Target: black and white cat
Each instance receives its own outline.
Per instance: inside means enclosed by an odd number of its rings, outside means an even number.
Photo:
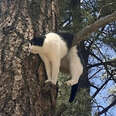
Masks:
[[[31,43],[29,47],[31,53],[35,54],[39,54],[45,65],[46,70],[48,78],[49,79],[45,81],[48,82],[53,82],[51,83],[56,84],[58,79],[58,75],[59,71],[64,72],[65,72],[71,75],[72,78],[65,83],[68,85],[73,86],[78,83],[78,81],[83,72],[83,65],[81,61],[81,59],[78,53],[78,48],[77,46],[73,46],[72,48],[72,42],[74,38],[73,34],[67,33],[55,33],[51,32],[45,35],[46,36],[34,37],[31,41]]]

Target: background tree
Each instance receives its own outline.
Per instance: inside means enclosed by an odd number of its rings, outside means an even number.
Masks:
[[[109,109],[116,104],[114,99],[113,98],[114,101],[110,104],[108,105],[106,101],[104,106],[102,101],[100,105],[96,102],[96,98],[99,103],[98,97],[101,92],[104,91],[108,94],[109,94],[109,92],[106,88],[105,90],[103,89],[106,85],[108,89],[108,83],[115,82],[115,80],[114,79],[112,80],[108,74],[108,78],[103,79],[103,71],[106,72],[110,69],[108,69],[109,65],[112,66],[114,72],[115,62],[116,62],[115,58],[111,60],[109,60],[109,57],[106,52],[103,53],[100,51],[105,49],[106,50],[104,42],[106,43],[106,38],[101,36],[102,35],[104,35],[104,30],[107,35],[110,34],[107,32],[111,32],[112,29],[114,30],[115,24],[115,22],[112,23],[114,24],[111,24],[107,25],[99,30],[98,32],[92,34],[89,38],[89,40],[86,40],[85,43],[86,49],[88,49],[88,54],[89,58],[88,63],[89,73],[89,77],[90,85],[89,85],[92,89],[90,90],[94,91],[93,95],[91,100],[91,104],[92,103],[96,103],[92,105],[92,107],[96,107],[96,112],[100,112],[96,115],[108,114],[108,109]],[[81,5],[82,23],[79,23],[78,25],[78,21],[78,19],[74,27],[77,23],[77,28],[75,29],[78,29],[79,25],[80,24],[84,29],[80,31],[77,35],[78,40],[76,42],[80,39],[84,39],[84,34],[86,39],[88,35],[86,34],[93,32],[93,31],[98,24],[95,24],[92,29],[92,25],[90,26],[91,29],[88,28],[90,27],[84,28],[84,26],[91,24],[97,20],[101,17],[113,13],[111,12],[115,11],[115,3],[111,1],[109,1],[107,2],[107,6],[114,4],[110,8],[111,11],[109,13],[102,15],[104,14],[100,12],[102,11],[104,6],[103,1],[98,2],[95,0],[91,0],[87,1],[83,1],[83,2]],[[79,115],[88,115],[88,112],[86,106],[84,107],[84,105],[80,104],[79,100],[81,100],[85,102],[87,105],[86,99],[84,100],[83,94],[79,93],[78,92],[76,100],[74,104],[69,105],[65,104],[68,106],[66,110],[66,107],[63,103],[62,107],[63,111],[66,111],[62,114],[64,114],[64,116],[70,114],[70,115],[74,115],[78,114],[78,108],[80,113]],[[64,10],[68,13],[65,14],[67,14],[63,24],[63,29],[75,31],[71,28],[73,25],[72,15],[71,15],[69,10],[66,9]],[[59,102],[65,102],[64,99],[66,98],[62,97],[67,94],[63,91],[65,91],[65,87],[62,91],[63,87],[61,85],[61,89],[59,97]],[[112,47],[115,48],[115,31],[114,33],[114,37],[112,40],[110,39],[109,45],[114,44]],[[108,31],[109,30],[105,27],[112,25],[112,27],[113,28]],[[79,109],[79,105],[81,105],[83,108],[80,109],[84,109],[85,108],[87,110],[83,110],[83,111]],[[114,53],[110,55],[111,56],[116,57],[116,54]],[[105,57],[106,60],[105,56],[108,58],[104,63],[103,61]],[[71,5],[68,0],[67,6],[68,5],[69,5],[69,9]],[[77,15],[78,11],[76,9],[74,14]],[[113,94],[115,94],[114,90],[111,96],[116,96]],[[106,64],[108,66],[104,71],[104,65],[106,68]],[[110,53],[111,51],[111,50],[107,45],[107,47],[109,50]],[[112,77],[114,78],[114,73],[111,74],[113,74]],[[107,96],[106,98],[108,99],[109,97]],[[88,102],[88,107],[90,104],[90,102],[89,104]],[[109,11],[107,7],[106,9]],[[104,22],[103,18],[102,21],[103,22]],[[66,87],[66,91],[68,90]],[[101,4],[102,6],[98,5]],[[104,79],[101,81],[99,80]],[[74,18],[75,20],[76,18],[76,17]],[[91,32],[88,31],[92,30],[91,31]],[[113,37],[112,34],[111,37]],[[104,46],[104,48],[103,47],[100,46]],[[101,48],[101,50],[100,49],[97,48]],[[103,100],[103,98],[100,99]],[[83,113],[86,112],[86,114]],[[76,1],[75,4],[76,6]],[[65,8],[64,6],[63,9]],[[78,18],[79,18],[79,16],[77,17]],[[98,62],[100,61],[101,63]],[[94,80],[96,79],[97,81]],[[97,91],[94,90],[96,89]],[[87,97],[86,95],[85,98]],[[100,59],[101,57],[101,61]],[[97,58],[97,62],[96,60]],[[91,74],[90,72],[91,70]],[[103,107],[103,111],[102,109]]]
[[[74,104],[68,104],[68,106],[66,102],[71,97],[68,94],[68,99],[67,99],[62,96],[66,94],[64,91],[66,90],[62,90],[62,85],[64,85],[63,83],[61,86],[61,95],[59,95],[58,99],[59,103],[58,104],[59,106],[58,111],[63,109],[63,111],[62,111],[64,116],[69,115],[77,116],[75,115],[84,116],[90,116],[91,114],[91,106],[90,93],[90,89],[88,77],[88,72],[86,67],[88,63],[88,54],[86,48],[85,50],[85,46],[84,41],[82,41],[78,48],[79,48],[79,50],[78,52],[83,59],[84,57],[82,64],[83,62],[84,68],[84,72],[81,76],[80,81],[79,79],[79,84],[72,87],[70,91],[71,91],[72,91],[71,98],[73,98],[74,95],[75,97],[73,90],[74,92],[75,91],[75,87],[78,87],[77,97],[76,98],[73,103]],[[63,14],[62,20],[64,17],[64,23],[68,23],[66,25],[61,28],[61,30],[66,30],[70,32],[70,31],[74,33],[79,32],[82,27],[82,17],[81,8],[81,4],[80,0],[70,0],[65,2],[65,0],[64,0],[63,5],[64,10],[62,8],[62,5],[61,8],[62,9],[60,12],[61,14],[64,13],[68,15],[65,20],[64,16]],[[67,87],[66,91],[69,91],[68,89]],[[64,11],[64,12],[61,11],[63,10]],[[65,99],[67,100],[65,101],[64,99]],[[65,8],[66,6],[66,10]],[[61,105],[60,103],[61,101]]]

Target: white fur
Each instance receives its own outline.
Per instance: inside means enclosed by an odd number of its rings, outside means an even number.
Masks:
[[[65,68],[69,68],[70,73],[72,78],[72,79],[66,82],[69,85],[73,85],[77,83],[79,79],[79,78],[83,71],[83,67],[80,61],[80,59],[77,55],[77,51],[76,46],[72,47],[68,52],[68,49],[65,42],[64,42],[58,34],[54,33],[48,33],[47,35],[46,33],[46,38],[44,42],[43,46],[33,46],[35,45],[30,46],[30,51],[35,54],[39,54],[43,61],[45,65],[48,78],[48,80],[46,82],[50,81],[51,82],[54,84],[56,84],[58,76],[59,71],[60,69],[60,65],[63,64],[62,62],[61,64],[62,59],[66,57],[66,58],[69,63],[65,63],[65,59],[63,60],[64,64],[69,65],[69,67],[68,66],[64,66]]]
[[[77,53],[78,52],[75,45],[74,48],[73,46],[69,52],[68,56],[69,60],[69,66],[72,79],[68,81],[67,82],[68,85],[73,85],[77,83],[79,79],[79,78],[83,72],[83,67],[80,60],[79,55],[78,57]]]

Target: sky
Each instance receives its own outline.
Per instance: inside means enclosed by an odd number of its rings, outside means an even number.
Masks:
[[[112,81],[111,81],[109,82],[108,83],[99,93],[95,98],[97,102],[99,105],[104,105],[102,106],[107,107],[111,102],[111,98],[110,100],[108,96],[110,95],[109,93],[110,89],[116,87],[116,84]],[[114,58],[116,58],[116,52],[109,46],[104,44],[103,46],[100,46],[100,50],[101,50],[103,54],[106,54],[104,55],[111,59]],[[98,86],[97,87],[103,83],[104,82],[103,78],[98,78],[101,77],[102,77],[102,72],[104,71],[100,72],[94,77],[96,78],[94,78],[90,81],[94,83]],[[110,116],[116,116],[116,106],[115,106],[109,110],[107,115]],[[91,95],[93,95],[95,93],[96,89],[92,88],[91,89]],[[96,111],[96,108],[93,108],[92,115],[93,116],[94,116],[94,112]],[[92,70],[91,74],[92,73],[96,72],[97,68],[96,70]],[[104,114],[101,116],[105,116]],[[95,106],[95,104],[92,105]]]

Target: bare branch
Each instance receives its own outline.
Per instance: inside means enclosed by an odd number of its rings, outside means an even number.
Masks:
[[[105,26],[105,25],[114,21],[116,21],[116,10],[115,12],[111,14],[99,19],[100,20],[95,21],[94,23],[87,26],[76,34],[75,37],[74,41],[73,42],[73,46],[79,44],[80,42],[80,41],[84,40],[89,36],[90,36],[92,32],[96,32],[99,28]]]
[[[100,112],[98,112],[98,116],[102,115],[102,114],[107,112],[109,109],[115,105],[116,105],[116,98],[110,105],[105,108]]]
[[[101,87],[97,89],[97,90],[92,97],[93,98],[95,98],[97,94],[101,91],[101,88],[102,90],[104,86],[108,83],[111,78],[111,77],[105,81]]]
[[[90,68],[102,65],[109,65],[113,67],[116,67],[116,58],[114,59],[112,59],[108,61],[99,63],[93,64],[88,66],[87,68]]]

